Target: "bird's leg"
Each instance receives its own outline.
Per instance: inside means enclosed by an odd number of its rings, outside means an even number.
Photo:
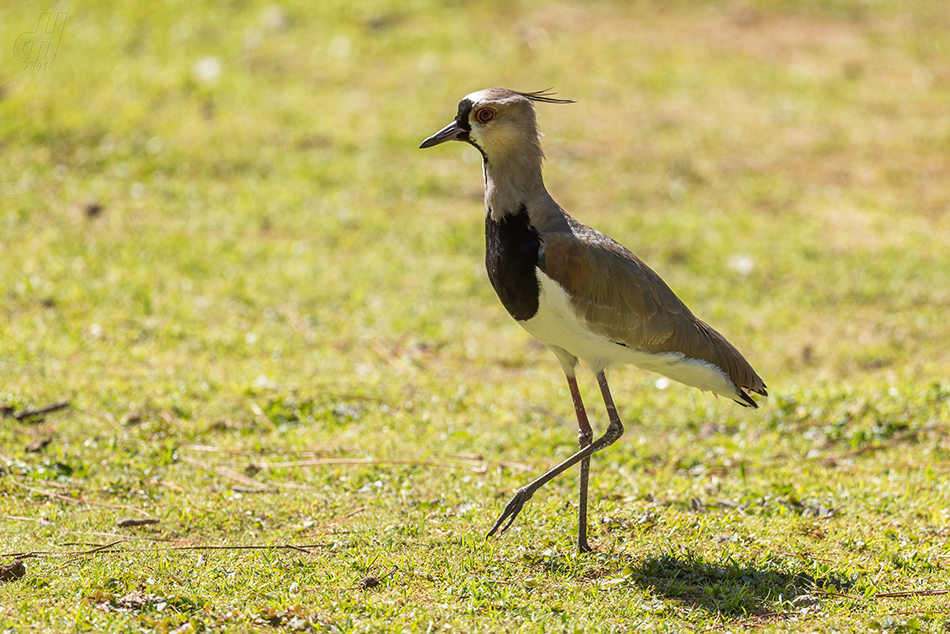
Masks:
[[[525,504],[539,488],[554,478],[581,461],[613,443],[622,436],[624,430],[610,395],[605,375],[602,371],[597,377],[605,403],[610,420],[608,427],[604,434],[589,445],[524,487],[517,490],[513,498],[509,501],[500,517],[496,521],[488,535],[492,536],[497,532],[504,533],[511,525]]]
[[[597,375],[598,384],[601,390],[602,396],[609,419],[609,427],[616,425],[620,431],[621,436],[623,432],[623,428],[618,414],[612,399],[605,373],[603,371]]]
[[[592,550],[587,541],[587,509],[590,456],[581,460],[580,469],[577,548],[579,552],[584,553]],[[578,436],[578,444],[581,451],[591,444],[593,437],[593,432],[588,420],[575,377],[569,375],[567,379],[574,407],[579,429]]]

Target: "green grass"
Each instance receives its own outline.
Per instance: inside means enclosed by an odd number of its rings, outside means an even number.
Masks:
[[[520,631],[943,632],[948,626],[948,597],[926,592],[950,588],[950,213],[950,18],[944,2],[765,0],[746,2],[415,2],[72,3],[52,70],[24,71],[11,49],[44,7],[17,2],[0,7],[0,401],[0,565],[25,552],[26,576],[0,585],[0,629],[7,631]],[[675,385],[658,391],[654,377],[632,368],[615,370],[611,385],[628,433],[592,463],[591,556],[574,555],[576,472],[558,478],[532,499],[510,532],[497,540],[483,537],[513,490],[575,450],[576,428],[560,365],[511,321],[493,295],[483,269],[481,182],[477,155],[459,144],[418,152],[418,142],[450,121],[462,95],[492,85],[532,91],[552,85],[576,106],[540,106],[550,191],[575,217],[613,235],[653,266],[694,310],[735,342],[764,377],[772,395],[757,412]],[[583,373],[582,390],[598,430],[605,427],[595,381]],[[70,408],[20,420],[13,414],[63,400]],[[208,57],[220,62],[220,77],[203,81],[195,66]],[[158,524],[117,528],[119,519],[144,517]]]

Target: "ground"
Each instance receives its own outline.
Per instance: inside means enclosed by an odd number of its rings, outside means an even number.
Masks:
[[[943,1],[747,0],[732,2],[288,2],[79,2],[47,7],[18,1],[0,6],[0,623],[6,631],[524,631],[941,632],[947,630],[950,581],[950,261],[950,16]],[[513,491],[575,450],[577,425],[558,361],[512,323],[494,296],[483,268],[482,178],[477,152],[458,143],[419,152],[417,144],[451,120],[462,95],[490,86],[555,90],[576,105],[539,105],[548,188],[573,216],[613,236],[656,269],[696,314],[725,334],[763,375],[771,395],[752,411],[627,367],[612,371],[612,389],[628,433],[592,462],[590,555],[575,555],[576,471],[561,476],[533,497],[508,534],[487,540],[485,534]],[[594,379],[582,371],[579,380],[597,432],[607,425]]]

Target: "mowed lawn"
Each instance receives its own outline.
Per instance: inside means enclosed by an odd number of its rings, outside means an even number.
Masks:
[[[77,2],[56,4],[2,3],[0,17],[0,566],[0,628],[5,632],[293,632],[685,632],[945,632],[950,620],[950,13],[945,0],[747,0],[732,2],[255,1]],[[592,461],[590,555],[575,554],[577,471],[566,473],[536,494],[505,536],[484,536],[514,490],[576,450],[576,423],[557,359],[520,330],[497,301],[485,274],[481,167],[476,150],[458,143],[419,152],[418,143],[451,120],[463,95],[489,86],[556,91],[576,105],[539,105],[549,191],[573,216],[615,237],[655,268],[692,309],[736,344],[767,382],[771,396],[752,411],[632,368],[615,369],[610,383],[628,433]],[[595,380],[583,368],[579,380],[597,432],[607,426]]]

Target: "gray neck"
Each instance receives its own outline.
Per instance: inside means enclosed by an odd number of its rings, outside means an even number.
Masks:
[[[542,154],[538,153],[515,153],[487,158],[483,161],[486,211],[496,220],[500,220],[505,215],[518,213],[523,207],[529,209],[537,207],[538,203],[550,197],[544,185],[541,167]]]
[[[522,157],[521,163],[513,163],[498,159],[486,159],[483,164],[485,179],[485,197],[486,211],[494,221],[501,222],[505,216],[517,214],[523,210],[527,211],[532,226],[537,230],[542,232],[570,232],[567,216],[546,190],[543,181],[541,167],[541,154],[539,149],[536,157],[532,162]]]

